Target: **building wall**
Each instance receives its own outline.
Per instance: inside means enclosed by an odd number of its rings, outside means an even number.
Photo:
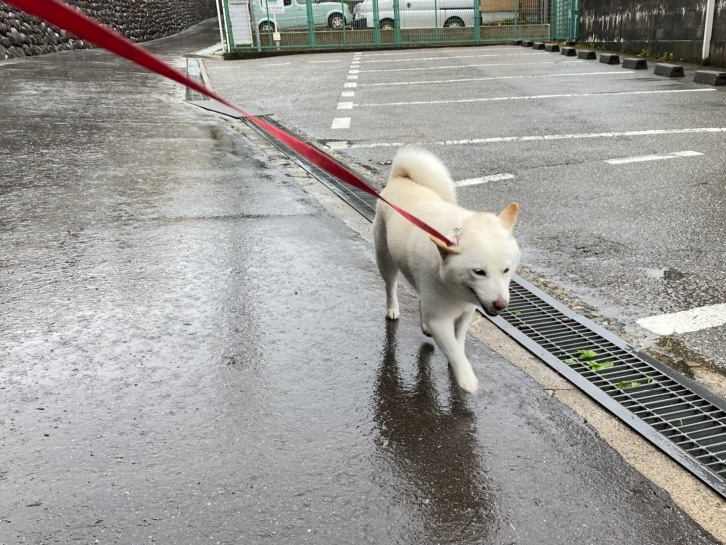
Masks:
[[[113,28],[133,41],[140,42],[151,40],[171,35],[211,17],[216,17],[215,0],[64,0],[67,4],[77,7],[86,14],[104,24]],[[85,43],[59,29],[27,15],[0,0],[0,60],[8,58],[43,54],[57,51],[92,47],[91,44]]]
[[[620,0],[580,0],[580,18],[579,41],[602,45],[607,48],[629,54],[645,52],[675,61],[701,63],[706,9],[706,1],[670,0],[645,0],[624,2]],[[726,66],[726,0],[716,0],[715,6],[713,30],[708,64]]]

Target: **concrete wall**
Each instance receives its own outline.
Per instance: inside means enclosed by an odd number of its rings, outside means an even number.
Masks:
[[[142,42],[171,35],[211,17],[216,17],[215,0],[64,0],[100,22],[115,29],[133,41]],[[28,16],[0,0],[0,60],[12,57],[31,56],[63,50],[92,47],[91,45],[75,38],[56,27],[49,26],[35,18]]]
[[[670,58],[674,61],[701,63],[706,7],[706,0],[642,0],[638,1],[606,0],[580,0],[580,16],[579,41],[602,45],[609,49],[629,54],[636,54],[648,50],[652,55]],[[709,64],[726,67],[726,0],[716,0],[712,40],[710,49]]]

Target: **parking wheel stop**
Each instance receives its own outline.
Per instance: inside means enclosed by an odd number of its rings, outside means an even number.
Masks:
[[[693,82],[697,83],[701,83],[713,85],[718,86],[722,85],[726,85],[726,72],[722,72],[705,70],[696,71]]]
[[[654,74],[657,75],[667,77],[684,77],[684,71],[682,66],[673,64],[665,63],[659,63],[655,65]]]
[[[611,65],[620,64],[620,62],[619,55],[615,54],[601,54],[599,60],[602,64],[603,63]]]
[[[632,69],[637,70],[648,70],[648,65],[646,59],[638,58],[624,58],[622,62],[622,68]]]

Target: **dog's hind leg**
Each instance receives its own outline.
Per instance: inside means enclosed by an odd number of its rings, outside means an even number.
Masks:
[[[397,295],[397,286],[399,269],[394,262],[387,246],[387,239],[385,231],[385,227],[382,222],[374,221],[375,252],[377,265],[385,285],[386,297],[386,315],[387,319],[395,320],[399,318],[400,313]]]

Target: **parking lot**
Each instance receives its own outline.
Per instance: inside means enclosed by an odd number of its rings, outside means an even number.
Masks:
[[[704,371],[706,360],[722,370],[726,367],[726,349],[721,306],[726,300],[723,209],[726,199],[723,185],[724,95],[719,87],[693,83],[694,67],[685,66],[685,78],[654,76],[652,60],[648,70],[636,70],[519,46],[491,46],[415,50],[371,51],[288,56],[232,62],[204,60],[212,84],[221,94],[277,121],[330,150],[379,185],[384,183],[390,159],[401,144],[419,144],[440,154],[461,186],[460,203],[471,208],[496,209],[515,199],[522,207],[518,236],[524,251],[524,274],[553,282],[557,295],[640,347],[653,347],[667,327],[696,330],[674,334],[660,344],[679,350],[670,354],[683,371],[700,376],[718,391],[722,382]],[[656,328],[652,318],[690,310],[708,318],[697,325],[690,314],[668,317]]]

